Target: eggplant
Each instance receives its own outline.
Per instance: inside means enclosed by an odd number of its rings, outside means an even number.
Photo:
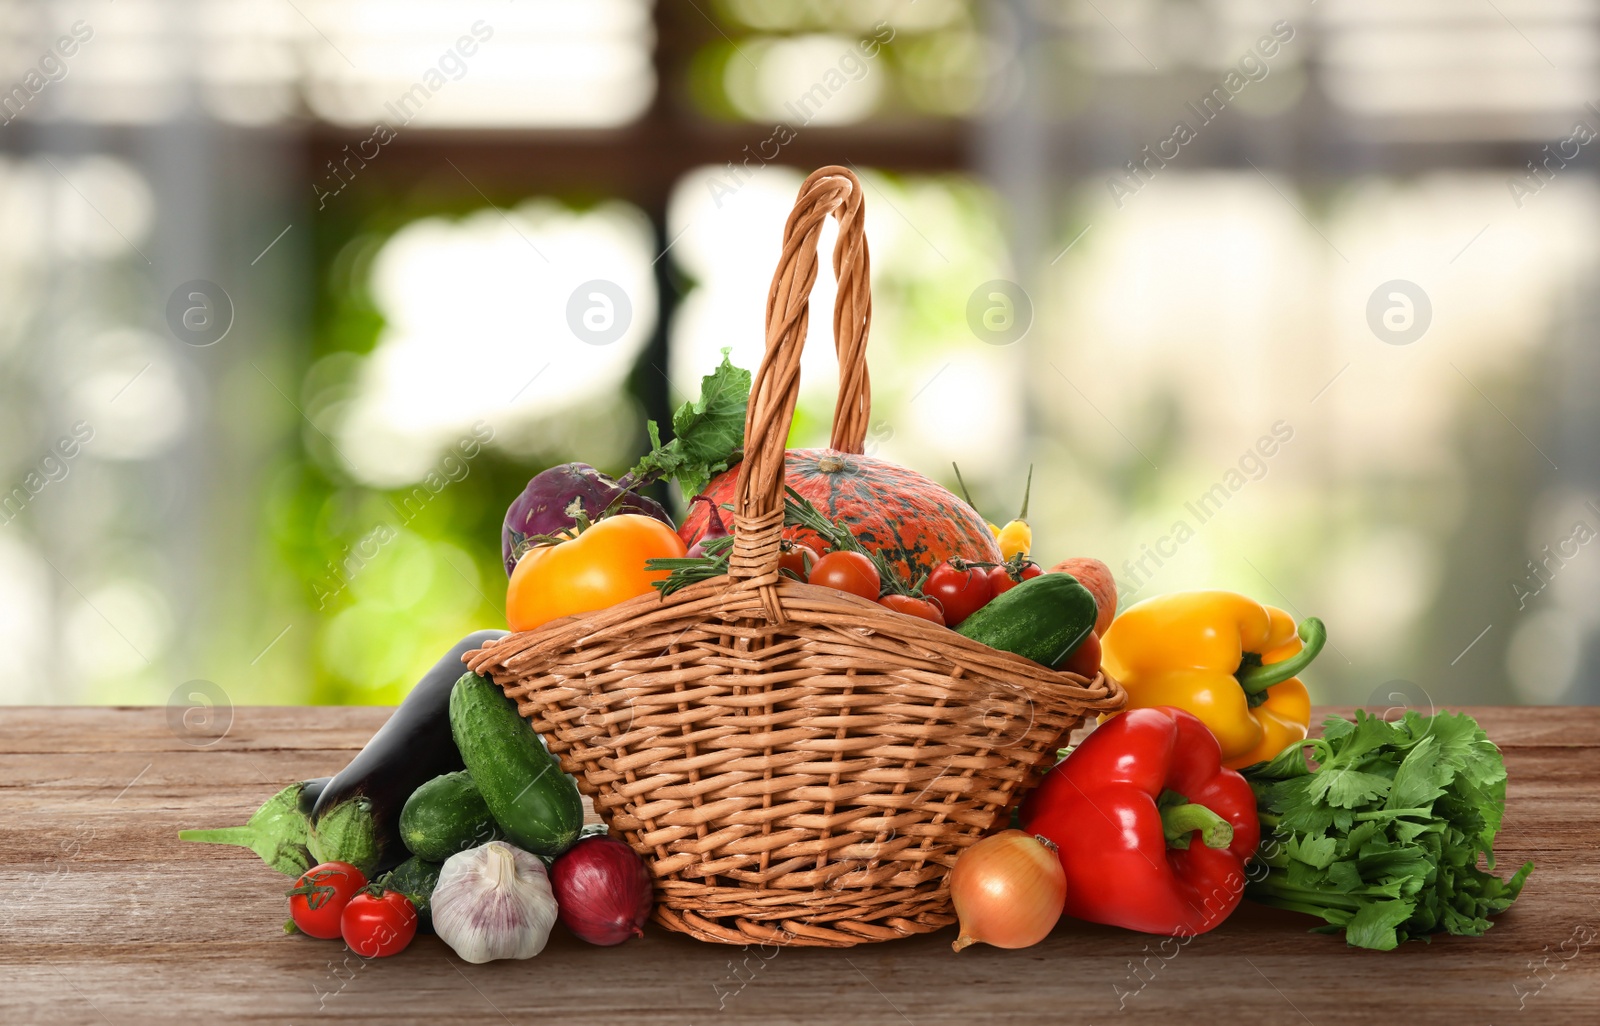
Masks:
[[[267,800],[243,825],[223,828],[183,830],[178,833],[179,840],[203,843],[229,844],[250,848],[274,869],[290,876],[299,876],[316,863],[309,850],[309,815],[315,801],[331,778],[323,777],[291,784]]]
[[[452,737],[449,715],[450,690],[465,671],[463,655],[510,633],[503,630],[481,630],[464,637],[429,670],[357,756],[323,788],[311,808],[309,848],[318,861],[340,860],[355,865],[369,877],[399,865],[409,857],[399,834],[399,819],[405,802],[419,786],[441,775],[466,768]]]
[[[297,803],[300,814],[309,819],[316,803],[322,792],[333,778],[329,776],[302,781]]]

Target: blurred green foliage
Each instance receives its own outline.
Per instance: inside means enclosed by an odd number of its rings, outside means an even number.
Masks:
[[[465,473],[395,489],[371,488],[345,474],[333,442],[309,422],[302,420],[295,445],[284,450],[269,473],[258,578],[268,582],[274,606],[295,623],[310,627],[299,640],[299,665],[311,668],[309,678],[273,682],[267,695],[273,701],[325,704],[387,704],[399,701],[441,653],[471,630],[504,626],[500,528],[506,506],[547,463],[513,460],[488,445],[464,461]],[[315,221],[317,290],[310,344],[298,355],[299,402],[310,411],[351,387],[359,361],[337,358],[371,352],[385,323],[366,286],[372,257],[395,231],[420,217],[463,215],[483,208],[481,195],[446,184],[402,194],[354,190]],[[521,197],[495,198],[509,206]]]

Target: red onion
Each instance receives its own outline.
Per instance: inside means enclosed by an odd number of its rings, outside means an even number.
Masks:
[[[584,838],[555,860],[550,875],[559,910],[560,921],[576,936],[593,944],[607,946],[618,944],[632,937],[643,937],[642,926],[653,908],[653,890],[650,872],[643,862],[626,843],[607,835]]]
[[[704,531],[689,549],[687,555],[691,557],[705,556],[705,546],[707,542],[726,537],[730,534],[720,515],[719,509],[715,501],[703,495],[697,495],[690,499],[690,505],[696,502],[705,502],[708,512],[708,518]]]

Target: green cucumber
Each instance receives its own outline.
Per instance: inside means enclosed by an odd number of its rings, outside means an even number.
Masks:
[[[415,855],[432,862],[441,862],[460,851],[478,846],[501,837],[488,807],[475,783],[466,771],[457,771],[438,776],[418,787],[404,804],[399,821],[400,836],[407,849]]]
[[[1046,573],[1022,582],[996,597],[973,613],[956,628],[958,633],[988,646],[1013,653],[1050,667],[1057,667],[1068,658],[1092,631],[1097,615],[1097,604],[1092,594],[1068,573]]]
[[[442,867],[440,863],[425,860],[414,856],[378,878],[376,882],[386,889],[404,894],[413,904],[417,912],[419,930],[426,933],[433,933],[431,917],[431,896],[437,884]]]
[[[499,686],[469,671],[456,682],[450,697],[450,723],[457,748],[492,817],[510,843],[537,855],[557,855],[576,842],[583,823],[583,806],[576,787]]]

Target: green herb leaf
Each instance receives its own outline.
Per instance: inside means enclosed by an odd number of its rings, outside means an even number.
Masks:
[[[1440,746],[1432,737],[1425,737],[1406,754],[1396,772],[1386,806],[1390,809],[1405,809],[1427,806],[1446,791],[1450,778],[1449,769],[1439,764]]]
[[[647,425],[653,448],[625,477],[626,488],[668,478],[676,479],[686,497],[699,494],[713,476],[732,467],[742,457],[745,421],[752,379],[750,372],[731,364],[724,348],[720,365],[702,380],[699,399],[682,404],[672,416],[674,439],[661,445],[658,425],[653,420]]]
[[[1319,869],[1327,868],[1333,861],[1337,854],[1338,844],[1333,838],[1309,836],[1301,838],[1291,838],[1288,845],[1288,852],[1291,857]]]
[[[1354,915],[1346,926],[1346,938],[1350,945],[1380,950],[1393,950],[1398,944],[1399,939],[1396,929],[1410,918],[1414,910],[1414,902],[1397,899],[1370,903],[1364,906]]]
[[[1341,808],[1355,808],[1388,794],[1391,783],[1390,778],[1376,773],[1363,772],[1332,765],[1318,774],[1316,782],[1310,789],[1310,798]]]

